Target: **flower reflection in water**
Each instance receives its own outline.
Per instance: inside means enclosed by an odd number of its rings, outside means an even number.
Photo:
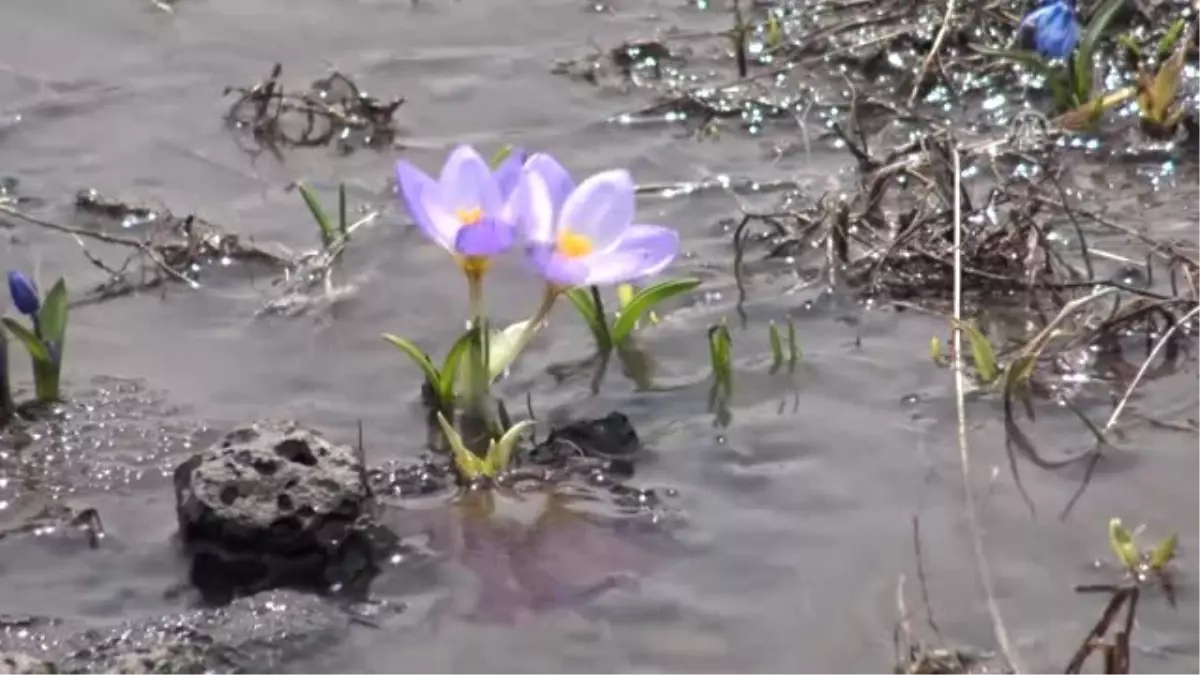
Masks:
[[[584,496],[549,493],[515,494],[509,491],[483,490],[462,493],[453,504],[421,516],[431,549],[451,564],[451,594],[433,609],[435,622],[452,617],[475,622],[514,625],[540,613],[560,609],[577,609],[611,589],[635,587],[638,579],[659,566],[670,549],[678,546],[659,527],[636,520],[608,518],[585,511],[588,503],[598,503]]]

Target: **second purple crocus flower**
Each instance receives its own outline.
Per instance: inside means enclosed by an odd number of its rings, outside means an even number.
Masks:
[[[660,272],[676,258],[680,243],[678,232],[660,225],[635,224],[635,186],[627,170],[615,170],[598,173],[576,185],[564,168],[547,155],[536,154],[526,162],[524,177],[513,200],[520,213],[520,222],[528,247],[527,254],[536,271],[553,286],[560,289],[586,285],[607,285],[634,281]]]

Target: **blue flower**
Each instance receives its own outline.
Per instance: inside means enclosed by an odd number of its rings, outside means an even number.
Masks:
[[[40,307],[40,300],[36,286],[28,277],[19,271],[14,270],[9,272],[7,277],[10,294],[18,311],[27,316],[31,317],[37,313]]]
[[[1064,59],[1071,55],[1080,40],[1080,25],[1076,16],[1073,0],[1044,0],[1040,6],[1028,14],[1018,26],[1018,31],[1031,30],[1036,51],[1043,57],[1051,59]]]

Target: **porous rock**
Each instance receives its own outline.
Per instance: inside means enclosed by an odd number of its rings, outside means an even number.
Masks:
[[[0,652],[0,675],[27,675],[56,673],[57,669],[52,663],[20,652]]]
[[[370,498],[361,457],[354,448],[335,444],[294,422],[259,421],[231,432],[214,445],[193,455],[175,470],[176,508],[182,542],[193,558],[192,583],[218,601],[271,587],[294,586],[322,589],[348,582],[347,577],[373,576],[372,545],[363,542],[362,518],[368,514]]]

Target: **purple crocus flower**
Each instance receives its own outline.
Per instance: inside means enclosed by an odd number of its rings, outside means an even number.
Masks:
[[[519,221],[528,245],[528,256],[538,273],[554,286],[607,285],[634,281],[658,273],[677,256],[680,242],[677,232],[664,226],[633,224],[636,207],[633,181],[626,170],[612,170],[593,175],[576,186],[562,166],[543,155],[535,155],[527,161],[523,180],[512,200],[520,215]]]
[[[407,160],[397,162],[396,171],[402,197],[409,214],[426,235],[454,255],[468,274],[480,276],[487,268],[489,258],[502,252],[512,245],[515,235],[514,220],[507,205],[509,197],[519,179],[524,153],[515,152],[493,173],[486,161],[470,146],[460,145],[450,153],[436,181]]]
[[[1038,8],[1030,12],[1019,24],[1018,31],[1031,31],[1036,51],[1045,58],[1056,59],[1065,59],[1073,52],[1080,39],[1080,25],[1077,19],[1073,0],[1044,0]]]

